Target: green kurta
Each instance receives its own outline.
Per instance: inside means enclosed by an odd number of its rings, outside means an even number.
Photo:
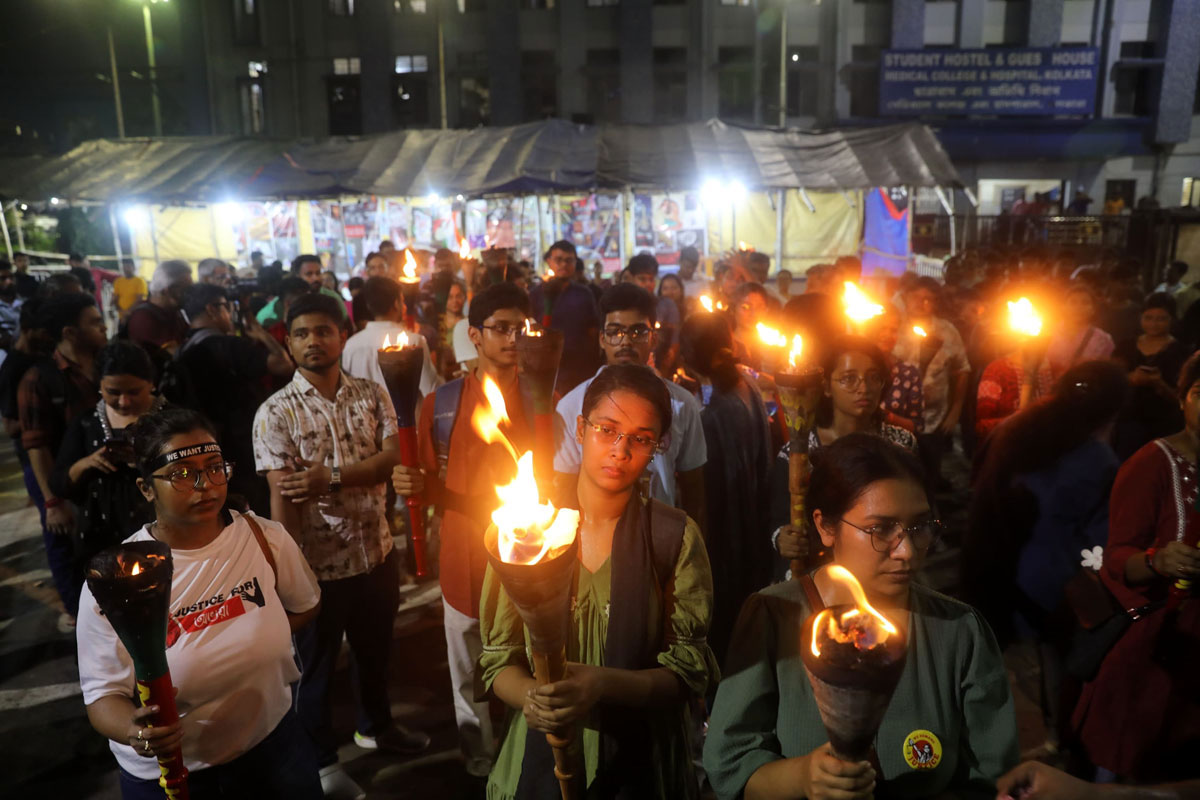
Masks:
[[[719,670],[706,638],[712,607],[712,579],[705,547],[697,525],[689,518],[672,579],[667,583],[665,597],[660,601],[655,587],[648,587],[650,618],[657,623],[648,626],[648,636],[655,647],[660,647],[657,663],[675,673],[696,696],[703,696],[718,679]],[[484,689],[489,691],[497,675],[509,665],[520,665],[532,671],[527,637],[522,621],[490,566],[485,576],[480,610],[483,647],[478,670]],[[611,571],[611,557],[594,574],[579,565],[571,600],[571,620],[567,643],[568,661],[603,666],[608,626]],[[687,706],[682,702],[677,708],[645,711],[646,725],[651,726],[658,798],[694,798]],[[499,754],[487,785],[488,800],[507,800],[515,796],[524,755],[527,727],[523,714],[510,708]],[[600,756],[600,735],[595,718],[586,719],[576,730],[575,749],[582,752],[588,785],[594,780]]]
[[[947,791],[961,798],[994,798],[996,779],[1018,761],[1015,712],[1001,653],[989,628],[973,608],[913,583],[910,594],[910,634],[906,665],[874,743],[885,782],[875,794],[892,798],[930,798]],[[710,720],[704,752],[704,766],[719,798],[739,798],[752,774],[766,763],[807,754],[828,740],[798,651],[801,628],[810,611],[799,581],[786,581],[751,596],[741,614]]]

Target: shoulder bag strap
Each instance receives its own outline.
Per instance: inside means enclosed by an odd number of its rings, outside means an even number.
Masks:
[[[814,614],[824,609],[825,605],[812,577],[810,574],[802,574],[799,579],[800,584],[804,591],[810,607],[810,613]]]
[[[1073,366],[1078,363],[1080,358],[1093,337],[1096,330],[1096,326],[1090,326],[1085,333],[1079,345],[1071,358],[1070,365]]]
[[[666,587],[674,573],[682,547],[683,537],[688,517],[685,512],[652,499],[648,502],[650,515],[650,543],[653,568],[661,592],[665,594]]]
[[[246,513],[241,516],[248,524],[273,573],[277,588],[278,580],[278,573],[276,561],[267,541],[264,533],[253,514]]]

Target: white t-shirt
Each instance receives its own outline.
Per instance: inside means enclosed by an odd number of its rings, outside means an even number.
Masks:
[[[648,467],[651,476],[650,491],[652,497],[668,505],[676,506],[676,474],[701,467],[707,462],[706,442],[700,418],[700,405],[693,395],[682,387],[669,381],[664,381],[671,395],[672,417],[668,447],[663,451],[656,453]],[[576,439],[576,419],[582,412],[584,396],[595,375],[573,389],[561,399],[556,409],[555,426],[556,452],[554,462],[555,471],[567,474],[577,474],[581,469],[582,447]]]
[[[276,561],[279,585],[251,529],[240,515],[203,549],[171,551],[174,565],[167,636],[167,658],[183,728],[183,758],[189,771],[229,762],[261,742],[279,724],[292,704],[289,684],[300,678],[293,655],[291,633],[285,610],[298,614],[311,610],[320,599],[319,584],[294,541],[281,524],[257,517]],[[81,597],[77,629],[80,679],[84,701],[88,705],[107,695],[136,696],[136,685],[132,660],[85,584]],[[129,745],[110,741],[110,747],[122,769],[141,779],[156,779],[160,774],[157,760],[137,755]],[[152,540],[147,526],[125,541]]]
[[[349,338],[344,347],[342,357],[342,367],[346,373],[354,377],[372,381],[387,389],[378,361],[378,351],[385,337],[390,336],[393,340],[402,332],[411,338],[415,335],[423,351],[424,361],[420,383],[420,392],[422,396],[427,395],[441,385],[442,381],[432,363],[427,343],[423,335],[410,332],[402,324],[374,320],[366,323],[365,328]]]

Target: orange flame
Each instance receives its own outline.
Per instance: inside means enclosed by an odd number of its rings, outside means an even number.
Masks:
[[[471,258],[471,248],[467,239],[464,237],[459,239],[459,248],[458,253],[460,258],[464,260]]]
[[[418,281],[417,266],[415,258],[410,249],[405,249],[405,261],[400,281],[407,283],[413,283]]]
[[[130,572],[130,576],[135,576],[141,573],[142,569],[139,562],[135,561]]]
[[[738,249],[739,251],[750,252],[754,252],[754,248],[750,245],[744,241],[739,240]]]
[[[919,325],[914,325],[912,328],[913,333],[919,337],[924,338],[928,336],[927,332]]]
[[[533,452],[528,450],[519,460],[517,475],[510,484],[495,487],[502,504],[491,515],[498,532],[497,544],[501,561],[512,564],[533,564],[556,557],[569,547],[575,538],[579,520],[579,512],[571,509],[557,509],[551,504],[541,502],[533,470]]]
[[[390,334],[386,334],[380,348],[383,351],[397,351],[409,346],[409,340],[407,334],[403,332],[399,332],[394,344],[391,340]]]
[[[796,368],[802,355],[803,347],[802,337],[797,333],[792,340],[792,348],[788,355],[789,368]]]
[[[706,294],[700,296],[699,301],[704,310],[710,313],[714,310],[712,298]]]
[[[761,341],[765,344],[772,347],[787,347],[788,342],[785,336],[777,330],[759,322],[756,326],[757,332]]]
[[[517,464],[517,474],[510,484],[495,487],[502,504],[492,513],[492,522],[497,526],[497,545],[502,562],[516,564],[531,564],[558,556],[574,541],[579,519],[579,512],[568,509],[557,510],[552,504],[541,502],[533,469],[533,455],[530,450],[519,456],[512,444],[499,428],[500,421],[509,422],[503,394],[491,376],[485,376],[482,387],[488,404],[478,406],[472,418],[472,426],[482,439],[489,443],[498,441],[504,445]]]
[[[855,607],[845,612],[836,621],[830,609],[824,609],[814,621],[810,648],[814,656],[820,657],[821,653],[818,643],[818,634],[824,628],[829,639],[844,643],[852,641],[859,650],[868,650],[886,642],[889,636],[899,633],[897,627],[870,605],[861,586],[853,574],[843,567],[835,564],[827,568],[828,576],[842,584],[849,590],[855,600]]]
[[[524,335],[528,337],[539,337],[543,336],[543,332],[540,328],[536,329],[532,327],[531,321],[528,317],[525,322]]]
[[[1033,337],[1039,336],[1043,325],[1043,319],[1027,297],[1022,297],[1015,302],[1011,301],[1007,303],[1009,315],[1009,325],[1012,330],[1023,335]]]
[[[851,281],[845,281],[844,286],[843,302],[846,315],[853,321],[860,324],[883,313],[883,307],[875,302]]]

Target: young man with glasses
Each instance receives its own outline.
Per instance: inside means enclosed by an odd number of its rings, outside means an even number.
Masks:
[[[421,494],[441,514],[439,576],[443,596],[446,643],[460,743],[469,774],[480,777],[488,775],[495,757],[495,746],[487,702],[475,702],[475,665],[483,649],[479,625],[479,603],[488,559],[481,541],[498,501],[494,488],[512,481],[516,466],[504,446],[484,442],[470,423],[477,408],[489,404],[483,392],[483,380],[490,377],[503,393],[509,421],[504,432],[520,452],[533,448],[531,394],[522,388],[518,375],[517,339],[523,335],[530,302],[524,291],[510,283],[497,283],[474,296],[468,316],[469,336],[478,356],[478,367],[466,375],[439,388],[424,400],[417,429],[421,468],[395,467],[392,482],[399,496]]]
[[[610,365],[624,364],[647,365],[655,346],[656,297],[634,283],[622,283],[609,288],[602,296],[600,306],[604,321],[599,340],[606,359],[606,365],[562,398],[557,407],[556,428],[555,482],[561,504],[575,506],[575,486],[581,463],[582,448],[574,434],[576,419],[581,413],[585,393],[598,373]],[[648,466],[649,495],[663,503],[683,509],[704,531],[706,522],[703,467],[707,460],[707,448],[700,417],[700,404],[686,389],[670,381],[664,381],[671,395],[673,413],[670,429]]]
[[[553,276],[530,290],[530,303],[533,317],[549,328],[562,331],[564,338],[564,357],[558,373],[556,388],[561,394],[569,391],[593,372],[599,362],[594,344],[599,325],[599,318],[595,296],[585,283],[580,280],[577,254],[574,244],[564,240],[553,243],[543,258]]]
[[[400,458],[396,417],[386,391],[374,382],[350,377],[339,366],[346,339],[338,301],[315,292],[293,301],[288,311],[288,346],[298,368],[291,382],[261,405],[254,421],[253,438],[257,471],[266,475],[271,491],[271,518],[282,523],[299,543],[321,585],[322,605],[316,622],[296,633],[296,645],[303,672],[296,693],[296,707],[301,721],[315,743],[325,796],[350,797],[366,796],[337,764],[337,740],[331,722],[331,687],[344,633],[353,654],[359,715],[354,740],[360,748],[406,754],[421,752],[430,744],[426,734],[407,731],[393,721],[387,690],[393,625],[399,601],[399,567],[386,517],[385,482]]]
[[[290,378],[295,368],[291,359],[281,345],[249,314],[243,315],[243,336],[235,335],[234,309],[224,287],[209,283],[199,283],[189,286],[183,297],[183,310],[190,323],[189,333],[176,355],[174,392],[168,384],[165,388],[171,402],[201,412],[215,425],[221,446],[234,462],[245,465],[231,480],[229,490],[237,506],[242,499],[257,513],[266,516],[269,512],[269,494],[265,481],[249,467],[253,462],[252,431],[254,415],[267,394],[263,384],[264,377]]]

